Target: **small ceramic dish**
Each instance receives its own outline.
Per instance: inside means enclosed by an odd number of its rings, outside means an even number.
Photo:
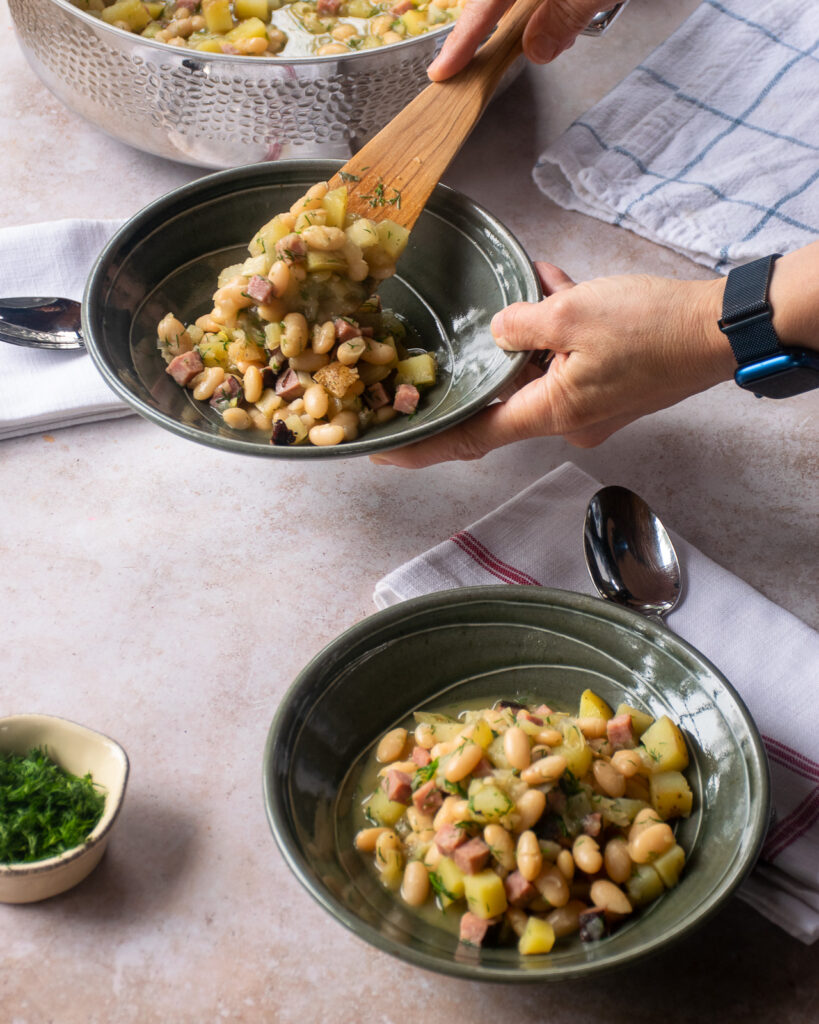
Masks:
[[[19,864],[0,864],[0,903],[27,903],[45,899],[66,891],[79,883],[97,866],[104,852],[123,803],[129,770],[128,758],[122,747],[110,738],[83,726],[62,718],[38,714],[29,714],[0,718],[0,753],[24,754],[34,748],[45,748],[51,758],[65,770],[80,777],[88,773],[105,792],[105,805],[102,817],[85,842],[55,857]]]
[[[720,908],[753,865],[768,825],[769,787],[767,763],[760,737],[741,699],[720,672],[699,653],[662,626],[602,600],[568,592],[535,587],[497,586],[469,588],[427,595],[381,611],[346,631],[313,659],[292,684],[272,724],[264,755],[264,791],[269,824],[288,864],[313,897],[353,933],[385,951],[424,968],[477,980],[542,982],[578,978],[633,962],[690,933]],[[657,717],[667,713],[686,733],[691,761],[686,773],[694,794],[694,812],[675,827],[688,860],[679,883],[600,942],[583,944],[576,935],[559,940],[550,954],[522,957],[515,948],[477,948],[458,943],[458,936],[412,910],[379,883],[371,866],[354,848],[353,805],[367,795],[357,787],[366,761],[380,737],[417,709],[435,710],[476,700],[519,699],[572,711],[588,686],[614,707],[622,700]]]
[[[83,301],[82,326],[87,349],[107,383],[124,401],[153,422],[192,441],[239,453],[279,459],[326,459],[368,455],[417,441],[458,423],[488,404],[522,369],[530,354],[504,352],[495,343],[488,326],[494,312],[515,301],[536,301],[542,296],[536,273],[522,248],[508,229],[470,199],[439,184],[411,233],[394,275],[378,288],[384,306],[403,316],[415,333],[414,345],[436,352],[440,370],[437,384],[425,393],[416,413],[370,429],[357,440],[326,448],[309,445],[273,446],[261,431],[230,429],[207,402],[194,401],[191,391],[180,387],[169,377],[157,347],[157,323],[169,310],[187,324],[211,309],[219,270],[247,257],[247,244],[259,227],[278,211],[285,210],[313,184],[333,176],[339,161],[302,160],[253,165],[212,175],[171,192],[137,214],[113,236],[91,273]]]

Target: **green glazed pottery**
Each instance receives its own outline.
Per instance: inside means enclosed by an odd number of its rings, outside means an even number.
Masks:
[[[460,589],[425,596],[382,610],[349,629],[318,654],[293,682],[271,726],[264,755],[264,794],[270,827],[288,864],[311,895],[338,920],[365,941],[420,967],[472,979],[541,982],[577,978],[628,964],[691,932],[719,908],[753,866],[769,821],[768,765],[757,729],[738,694],[710,662],[664,627],[600,599],[539,587],[491,586]],[[667,714],[685,730],[692,762],[686,773],[694,793],[694,812],[675,827],[688,860],[679,884],[603,940],[583,945],[576,936],[559,940],[550,954],[521,957],[515,948],[474,948],[458,943],[457,936],[426,921],[380,885],[373,870],[353,847],[352,805],[366,795],[356,788],[363,764],[380,737],[417,709],[434,709],[473,699],[523,698],[575,712],[581,692],[589,686],[612,706],[624,701],[657,716]]]
[[[272,458],[299,459],[342,458],[371,454],[420,440],[462,421],[490,402],[521,371],[529,353],[507,353],[497,347],[488,326],[494,312],[515,301],[538,301],[542,293],[531,262],[511,233],[484,209],[448,187],[438,185],[412,232],[395,274],[378,289],[385,308],[394,309],[414,330],[414,346],[435,351],[440,369],[438,383],[425,394],[417,414],[374,427],[357,440],[333,447],[273,446],[261,432],[232,430],[206,402],[197,402],[168,376],[156,345],[156,324],[169,311],[188,324],[211,309],[219,270],[247,258],[247,244],[256,231],[275,214],[286,209],[314,183],[330,178],[339,165],[339,161],[303,160],[258,164],[213,174],[169,193],[144,209],[118,230],[101,254],[89,278],[82,305],[82,330],[91,357],[113,391],[145,417],[187,439],[230,451]]]

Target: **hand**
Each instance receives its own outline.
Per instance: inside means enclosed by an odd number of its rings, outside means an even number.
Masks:
[[[523,50],[528,59],[537,64],[544,64],[551,61],[571,46],[579,33],[586,27],[597,12],[606,7],[606,0],[543,0],[527,24],[523,37]],[[467,0],[466,5],[436,60],[429,66],[428,75],[434,81],[442,81],[451,77],[467,65],[481,44],[492,31],[506,10],[512,6],[513,0]]]
[[[525,438],[559,435],[581,448],[597,445],[626,424],[730,378],[736,365],[728,342],[717,326],[725,280],[679,281],[644,275],[599,278],[576,285],[561,269],[545,262],[536,264],[546,296],[540,303],[517,303],[496,314],[491,326],[499,346],[510,351],[551,350],[554,354],[545,372],[531,361],[514,383],[515,390],[506,400],[491,405],[457,427],[412,445],[371,458],[376,463],[418,468],[445,461],[477,459],[493,449]]]

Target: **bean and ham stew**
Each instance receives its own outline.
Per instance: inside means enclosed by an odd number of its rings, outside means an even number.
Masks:
[[[453,22],[461,13],[465,0],[313,0],[172,0],[165,2],[134,0],[70,0],[75,6],[113,26],[144,37],[195,51],[250,56],[337,56],[397,43]]]
[[[374,288],[394,273],[396,260],[406,245],[409,231],[390,220],[375,221],[347,214],[347,186],[329,190],[327,183],[317,183],[288,210],[272,218],[254,236],[249,246],[249,258],[220,272],[211,311],[186,326],[171,312],[158,324],[158,345],[171,377],[197,400],[209,402],[230,429],[263,431],[275,446],[308,443],[327,447],[353,440],[370,426],[415,413],[422,393],[436,382],[437,362],[434,353],[406,348],[407,330],[398,315],[382,310]]]
[[[362,827],[355,836],[355,847],[370,860],[383,886],[398,892],[405,903],[458,930],[461,943],[516,945],[522,955],[548,953],[558,938],[577,932],[584,943],[600,940],[639,907],[651,902],[677,883],[686,858],[668,821],[691,814],[693,794],[682,772],[688,765],[687,745],[677,725],[665,716],[656,719],[624,703],[614,711],[598,695],[586,689],[576,716],[509,700],[458,714],[415,713],[415,729],[395,728],[379,741],[371,768],[377,784],[361,805]]]

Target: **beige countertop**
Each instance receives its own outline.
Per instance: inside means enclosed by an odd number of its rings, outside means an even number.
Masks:
[[[363,945],[314,904],[289,872],[270,837],[261,797],[261,758],[266,732],[280,697],[302,665],[338,632],[371,612],[373,583],[391,568],[471,522],[568,458],[602,481],[633,486],[686,539],[814,627],[819,627],[816,581],[816,397],[766,404],[728,384],[637,422],[592,451],[575,450],[559,439],[529,441],[471,464],[446,465],[416,474],[372,466],[366,459],[309,465],[248,460],[189,444],[136,417],[0,443],[0,599],[4,612],[0,715],[36,710],[76,719],[123,742],[131,759],[131,779],[121,821],[101,866],[77,890],[39,905],[0,907],[0,1023],[239,1022],[470,1021],[770,1021],[793,1024],[815,1020],[819,999],[819,947],[804,947],[737,900],[680,946],[618,976],[558,987],[488,987],[424,973]],[[529,175],[540,150],[618,81],[696,6],[694,0],[633,0],[626,14],[603,40],[583,39],[553,67],[527,70],[491,108],[445,179],[491,209],[516,232],[533,258],[548,258],[578,277],[637,270],[703,278],[709,272],[625,231],[556,208],[539,194]],[[203,173],[142,154],[106,137],[62,107],[32,73],[19,52],[5,5],[0,13],[1,225],[66,217],[127,217],[156,196]]]

